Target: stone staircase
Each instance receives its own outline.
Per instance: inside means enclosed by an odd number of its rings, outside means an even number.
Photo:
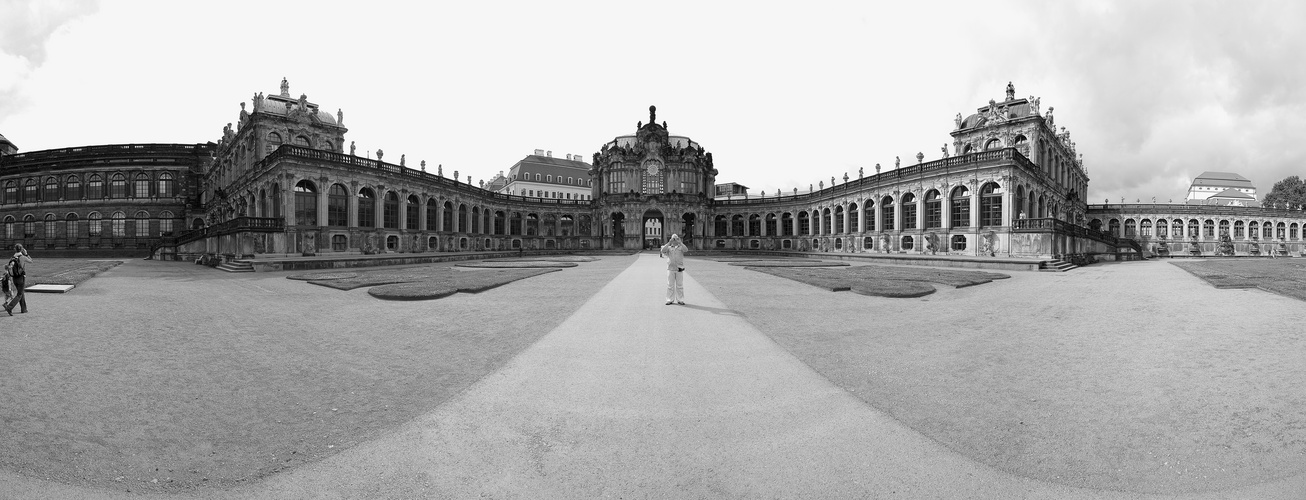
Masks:
[[[252,263],[238,260],[233,260],[220,264],[215,268],[228,272],[255,272]]]
[[[1057,259],[1053,259],[1053,260],[1041,262],[1039,268],[1040,272],[1065,272],[1076,268],[1079,266]]]

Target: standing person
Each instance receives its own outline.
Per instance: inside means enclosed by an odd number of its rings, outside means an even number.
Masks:
[[[667,257],[669,261],[668,266],[668,280],[666,300],[666,305],[671,305],[673,302],[680,305],[684,305],[683,299],[684,295],[683,285],[684,263],[684,254],[687,249],[683,244],[678,234],[673,234],[668,243],[660,248],[660,258]]]
[[[8,274],[13,285],[14,291],[14,297],[6,302],[4,306],[6,313],[12,316],[12,310],[15,305],[21,305],[21,313],[27,313],[27,306],[25,300],[25,278],[26,274],[25,269],[24,262],[31,263],[32,260],[25,249],[20,243],[15,246],[15,253],[7,266]]]

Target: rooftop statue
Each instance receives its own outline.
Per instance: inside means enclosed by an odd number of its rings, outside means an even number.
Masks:
[[[350,156],[354,156],[356,152],[356,148],[355,141],[351,141],[350,146]]]
[[[943,158],[945,159],[949,157],[948,147],[947,143],[944,143],[941,149],[942,149]]]
[[[956,129],[961,129],[964,119],[961,113],[957,113],[954,119],[956,127]]]
[[[401,167],[406,165],[406,154],[402,154],[401,153],[400,164]]]
[[[337,124],[339,125],[343,125],[343,114],[342,110],[338,108],[337,117]]]
[[[427,161],[423,160],[420,163],[421,169],[424,173],[426,170],[426,162]]]
[[[284,76],[280,86],[280,92],[283,97],[289,97],[289,86],[288,81]]]
[[[651,124],[656,122],[656,107],[652,105],[649,107],[650,115],[650,122]]]
[[[245,108],[245,102],[241,102],[240,105],[241,110],[240,113],[239,125],[242,125],[248,121],[250,115]]]
[[[1014,100],[1015,92],[1014,85],[1010,81],[1006,88],[1006,101],[1010,101]]]

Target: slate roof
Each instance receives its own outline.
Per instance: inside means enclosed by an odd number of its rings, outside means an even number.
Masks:
[[[1250,180],[1238,174],[1226,172],[1207,171],[1196,177],[1193,181],[1192,186],[1204,186],[1227,187],[1250,189],[1256,189]]]

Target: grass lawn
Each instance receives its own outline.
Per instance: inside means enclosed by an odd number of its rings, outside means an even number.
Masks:
[[[180,262],[128,262],[77,288],[77,293],[41,296],[30,314],[0,318],[0,468],[37,478],[133,493],[176,493],[229,488],[328,457],[396,428],[452,399],[550,331],[630,264],[632,257],[606,257],[573,269],[441,270],[472,279],[462,284],[477,290],[505,279],[477,273],[547,273],[477,294],[458,293],[435,301],[377,301],[360,290],[340,291],[289,280],[281,273],[228,274]],[[347,271],[358,276],[413,274],[415,267]],[[548,304],[525,313],[498,310],[506,304]]]
[[[1214,259],[1186,262],[1171,262],[1175,265],[1206,281],[1217,288],[1255,288],[1306,301],[1306,259],[1261,259],[1237,258],[1235,259]]]
[[[694,277],[719,299],[817,372],[861,400],[962,455],[1017,476],[1094,489],[1134,493],[1216,492],[1306,473],[1306,389],[1298,381],[1306,379],[1306,337],[1302,333],[1299,302],[1254,290],[1216,290],[1163,262],[1132,262],[1085,267],[1070,273],[1017,272],[982,286],[960,286],[996,277],[984,272],[974,279],[958,279],[969,271],[867,265],[840,269],[753,268],[753,273],[722,264],[696,266]],[[833,286],[848,286],[869,275],[951,284],[916,299],[870,297],[828,292]],[[1289,275],[1287,262],[1236,260],[1198,264],[1280,266],[1275,273]],[[798,275],[821,275],[820,281]]]
[[[791,266],[785,266],[785,261],[763,261],[730,263],[734,266],[744,266],[752,270],[804,283],[832,291],[850,291],[864,295],[900,298],[912,298],[932,294],[936,289],[929,283],[936,283],[957,287],[971,286],[990,282],[995,279],[1006,279],[1008,275],[996,273],[920,267],[867,265],[850,267],[842,269],[797,269],[801,267],[820,267],[813,265],[822,263],[798,262]]]
[[[27,286],[42,284],[77,285],[98,274],[121,264],[120,260],[96,260],[69,258],[42,258],[35,259],[30,263],[25,263],[27,276],[26,282]]]

